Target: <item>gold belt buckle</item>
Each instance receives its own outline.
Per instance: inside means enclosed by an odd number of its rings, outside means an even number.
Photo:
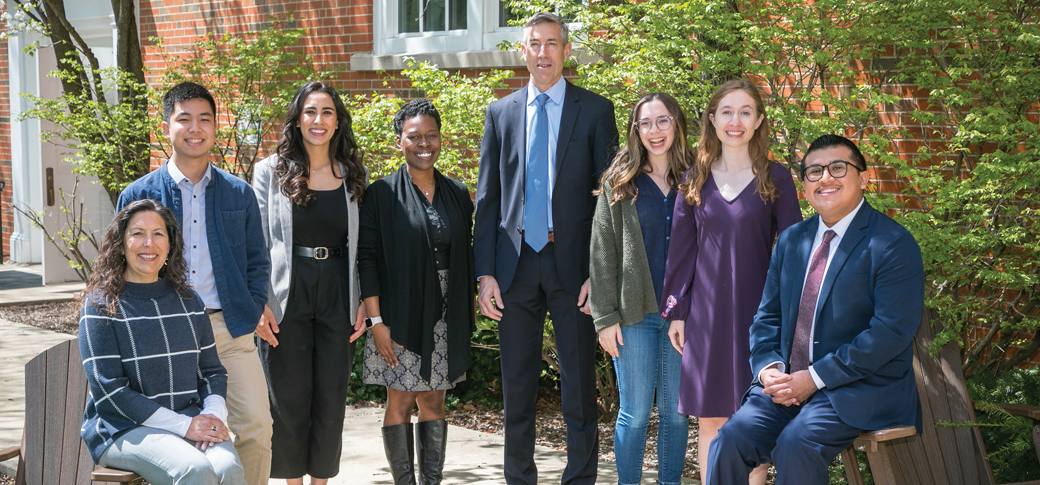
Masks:
[[[326,260],[329,256],[329,252],[327,247],[315,247],[314,250],[314,258],[318,260]]]

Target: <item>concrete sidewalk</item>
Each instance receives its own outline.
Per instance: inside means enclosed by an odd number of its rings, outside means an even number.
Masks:
[[[40,286],[42,279],[42,265],[38,264],[31,265],[12,263],[0,264],[0,306],[63,301],[71,300],[75,292],[82,291],[86,285],[82,282],[74,282],[42,286],[20,287],[22,283],[35,279],[35,284]],[[4,289],[10,286],[18,287],[14,289]]]
[[[0,319],[0,448],[20,444],[24,419],[24,365],[37,354],[74,336],[49,331]],[[383,412],[383,408],[363,408],[355,409],[348,407],[344,424],[341,472],[329,484],[340,485],[392,484],[384,454],[380,430]],[[503,484],[503,437],[452,426],[448,430],[449,441],[445,469],[445,484]],[[558,483],[566,462],[565,454],[545,447],[536,447],[535,456],[541,483]],[[616,466],[611,462],[600,462],[597,484],[617,483]],[[0,473],[12,475],[16,462],[12,460],[0,464]],[[642,483],[655,483],[656,471],[645,471]],[[684,479],[683,484],[695,484],[700,482]],[[273,479],[270,483],[284,483]]]

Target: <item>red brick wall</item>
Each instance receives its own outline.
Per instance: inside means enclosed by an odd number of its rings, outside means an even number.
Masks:
[[[11,130],[9,90],[10,84],[10,72],[8,58],[8,41],[0,38],[0,94],[0,136],[0,180],[7,185],[0,193],[0,224],[2,256],[0,263],[9,259],[10,250],[9,241],[10,234],[13,230],[13,209],[11,197],[12,190],[11,177]],[[0,33],[5,31],[4,25],[0,23]]]

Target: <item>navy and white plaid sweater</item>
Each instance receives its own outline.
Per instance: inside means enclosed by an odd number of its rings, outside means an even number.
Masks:
[[[79,344],[90,392],[85,411],[81,434],[95,463],[121,433],[141,425],[161,406],[192,418],[202,411],[204,398],[212,394],[226,396],[227,373],[219,360],[209,319],[200,297],[186,298],[178,294],[164,279],[148,284],[127,283],[113,315],[107,315],[98,308],[99,294],[91,294],[84,299],[79,328]]]

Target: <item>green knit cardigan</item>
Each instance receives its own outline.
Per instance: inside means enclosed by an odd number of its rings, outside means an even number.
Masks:
[[[633,200],[627,199],[610,204],[611,190],[605,186],[598,198],[592,228],[590,268],[590,304],[596,332],[618,323],[625,327],[643,321],[647,313],[659,313],[659,302],[657,301],[635,204]]]

